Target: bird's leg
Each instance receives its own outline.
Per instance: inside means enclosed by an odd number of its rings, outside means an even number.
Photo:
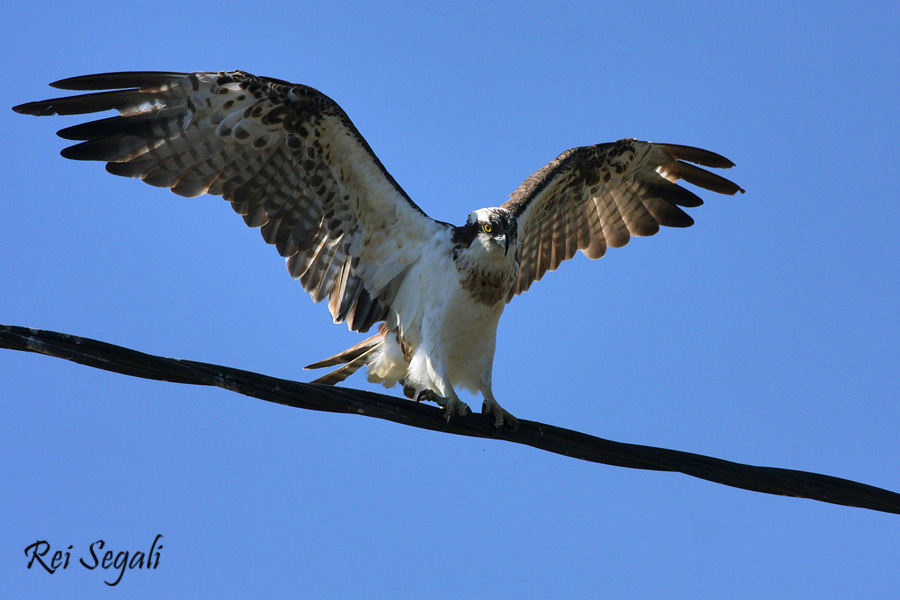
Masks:
[[[494,415],[494,425],[496,429],[501,429],[505,427],[513,431],[518,429],[518,419],[501,407],[494,397],[491,390],[488,388],[482,390],[483,397],[482,414]]]
[[[482,415],[494,415],[494,425],[497,430],[506,427],[514,431],[518,429],[518,419],[501,407],[494,397],[492,389],[492,366],[489,362],[481,375],[479,389],[483,396]]]
[[[429,360],[428,365],[428,372],[438,395],[435,399],[439,406],[445,409],[445,416],[448,423],[453,414],[464,416],[471,414],[471,410],[466,403],[460,400],[451,383],[448,377],[445,364],[441,361],[435,361]]]

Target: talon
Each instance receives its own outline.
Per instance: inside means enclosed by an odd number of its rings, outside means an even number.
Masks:
[[[416,393],[414,398],[415,402],[430,401],[434,402],[440,405],[442,405],[439,397],[436,393],[429,389],[422,389]]]
[[[449,422],[451,417],[454,413],[463,416],[471,415],[471,410],[466,403],[455,397],[453,398],[443,398],[444,402],[442,405],[439,399],[438,403],[444,407],[446,420]]]
[[[484,399],[482,407],[482,414],[495,416],[494,427],[499,430],[505,427],[511,431],[515,431],[519,428],[518,419],[499,405],[495,399]]]
[[[501,422],[499,428],[504,426],[504,420],[505,422],[505,426],[508,430],[513,431],[517,431],[519,428],[519,423],[517,418],[511,414],[504,410],[504,418]]]

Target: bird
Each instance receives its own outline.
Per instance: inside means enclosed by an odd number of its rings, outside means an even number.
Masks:
[[[306,368],[338,367],[311,383],[337,385],[365,365],[370,381],[389,387],[400,386],[407,398],[438,403],[447,419],[472,413],[457,393],[461,388],[482,396],[482,411],[497,429],[516,429],[519,420],[501,406],[494,396],[492,378],[498,323],[507,303],[580,251],[592,260],[628,243],[631,236],[652,236],[662,227],[689,227],[694,221],[683,209],[702,205],[701,197],[675,183],[680,180],[713,192],[730,195],[745,191],[734,182],[700,167],[729,168],[735,164],[719,154],[691,146],[625,139],[569,149],[528,177],[501,205],[473,210],[461,226],[431,219],[395,181],[338,103],[312,87],[235,70],[216,72],[132,71],[79,76],[51,83],[53,88],[86,93],[22,104],[12,110],[29,115],[81,115],[116,110],[118,115],[63,128],[57,135],[77,143],[61,151],[63,158],[105,162],[108,173],[135,178],[185,197],[220,196],[286,260],[288,270],[317,303],[326,301],[333,321],[363,334],[376,326],[376,333],[350,348]]]

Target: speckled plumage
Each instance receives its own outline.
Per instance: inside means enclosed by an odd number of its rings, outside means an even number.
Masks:
[[[701,205],[699,197],[674,183],[680,179],[725,195],[743,191],[735,184],[685,161],[723,169],[734,165],[722,156],[693,147],[628,140],[570,149],[527,179],[501,207],[479,209],[460,227],[430,219],[395,182],[341,108],[333,100],[310,87],[236,71],[213,73],[133,72],[83,76],[55,82],[54,87],[91,93],[19,105],[15,111],[36,115],[92,113],[115,109],[120,115],[62,129],[59,136],[81,142],[62,151],[66,158],[104,161],[112,174],[137,178],[188,197],[204,194],[220,195],[286,259],[288,269],[317,302],[327,299],[333,320],[363,333],[379,322],[379,332],[356,346],[310,367],[343,366],[317,381],[334,385],[365,365],[371,379],[389,385],[401,384],[407,394],[433,396],[453,414],[467,410],[456,394],[456,386],[480,392],[498,427],[515,421],[493,398],[491,377],[497,324],[506,302],[580,250],[590,258],[601,258],[608,247],[624,246],[632,235],[653,235],[661,226],[688,227],[693,220],[679,208]]]

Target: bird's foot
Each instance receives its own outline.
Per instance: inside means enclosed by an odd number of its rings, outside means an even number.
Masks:
[[[518,428],[518,419],[501,407],[495,399],[491,398],[485,398],[482,407],[482,414],[494,416],[494,425],[497,430],[505,428],[515,432]]]
[[[457,397],[444,398],[439,398],[438,402],[445,410],[445,419],[449,422],[452,416],[455,414],[462,416],[468,416],[472,412],[468,405]]]
[[[429,389],[422,389],[415,393],[414,398],[415,402],[419,402],[426,401],[434,402],[442,406],[443,406],[442,399],[438,394],[433,391]],[[412,395],[407,397],[413,397]]]
[[[467,416],[472,412],[468,405],[457,397],[450,397],[446,398],[429,389],[424,389],[415,393],[414,399],[416,402],[429,401],[434,402],[445,409],[445,415],[447,422],[455,414],[462,416]]]

